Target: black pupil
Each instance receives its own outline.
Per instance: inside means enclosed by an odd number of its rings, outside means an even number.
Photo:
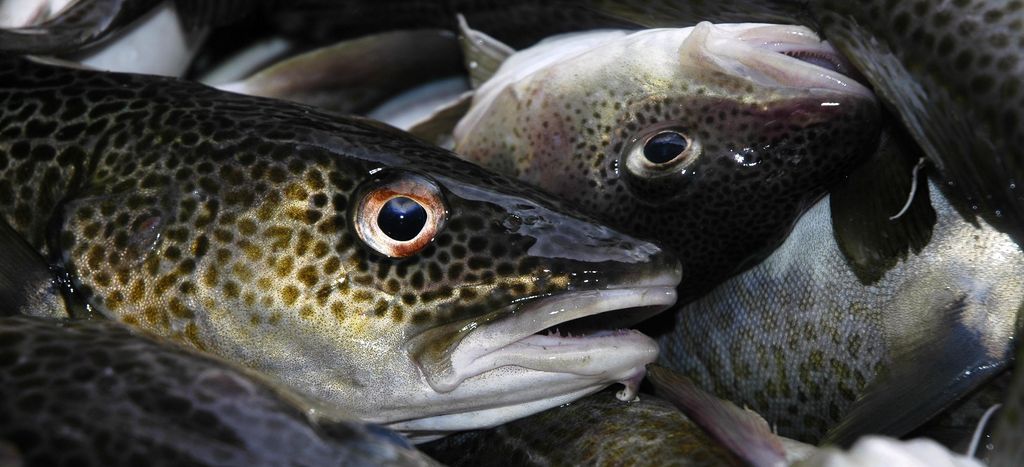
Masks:
[[[398,241],[408,241],[416,237],[423,228],[427,219],[426,210],[418,202],[406,197],[395,197],[385,203],[378,214],[377,223],[382,232],[391,238]]]
[[[653,163],[658,164],[664,163],[670,161],[687,149],[687,142],[685,138],[678,133],[672,132],[665,132],[654,136],[646,143],[643,149],[645,158]]]

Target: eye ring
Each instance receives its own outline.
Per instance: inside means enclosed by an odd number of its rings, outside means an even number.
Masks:
[[[698,140],[688,137],[685,132],[677,129],[664,128],[633,139],[627,148],[625,163],[627,170],[638,176],[649,178],[668,175],[692,164],[702,152],[702,146]]]
[[[409,173],[399,173],[378,178],[359,191],[358,200],[353,211],[353,224],[360,239],[378,253],[393,258],[404,258],[417,253],[427,246],[445,226],[448,214],[447,204],[438,186],[432,181],[421,175]]]

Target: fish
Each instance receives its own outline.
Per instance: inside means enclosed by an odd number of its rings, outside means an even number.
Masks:
[[[286,58],[241,80],[224,83],[210,83],[221,89],[242,94],[276,98],[306,104],[339,113],[366,115],[392,97],[425,82],[452,77],[462,73],[459,47],[455,35],[448,31],[435,29],[418,29],[387,32],[342,42]]]
[[[749,465],[757,467],[800,466],[806,467],[823,466],[864,466],[887,465],[916,466],[946,465],[961,467],[979,467],[983,464],[976,459],[950,451],[933,440],[925,438],[901,440],[883,436],[872,435],[861,437],[848,451],[832,446],[816,447],[779,436],[770,429],[767,422],[755,412],[748,409],[741,409],[731,402],[719,399],[703,391],[689,379],[667,368],[652,364],[649,373],[656,392],[706,430],[709,435]]]
[[[287,3],[287,11],[278,11],[278,31],[315,41],[331,41],[357,35],[415,26],[457,28],[455,14],[463,14],[470,24],[515,47],[529,46],[552,34],[600,28],[656,28],[693,26],[705,20],[714,23],[760,22],[803,25],[813,29],[837,49],[871,85],[887,108],[895,114],[937,169],[943,183],[954,185],[953,195],[964,198],[972,216],[978,216],[1021,241],[1024,234],[1024,203],[1020,194],[1024,171],[1024,131],[1020,109],[1024,107],[1024,61],[1019,59],[1024,42],[1024,7],[1016,0],[963,1],[923,0],[918,2],[818,0],[726,0],[715,2],[678,0],[641,1],[631,0],[576,0],[497,2],[458,0],[427,2],[415,0],[380,3],[345,2],[343,6],[329,0],[299,0]]]
[[[341,419],[326,423],[312,422],[295,401],[297,396],[248,371],[142,334],[111,320],[55,320],[19,315],[0,318],[0,374],[5,384],[0,385],[0,444],[10,451],[7,459],[0,453],[4,465],[63,465],[102,466],[125,465],[439,465],[395,432],[353,419]]]
[[[382,425],[422,441],[448,432],[494,425],[561,404],[620,382],[622,399],[633,399],[646,364],[657,358],[655,341],[627,326],[673,305],[681,275],[680,261],[663,248],[593,221],[530,187],[482,169],[400,131],[371,120],[325,113],[310,107],[221,91],[196,83],[169,78],[55,67],[4,54],[0,59],[0,216],[53,273],[50,283],[23,286],[28,291],[56,290],[57,299],[20,301],[40,307],[56,303],[45,315],[115,320],[257,371],[310,398],[309,410],[327,420],[339,414]],[[18,242],[4,240],[0,246],[6,278],[22,274]]]
[[[797,26],[754,24],[704,24],[689,28],[634,31],[606,30],[557,36],[506,57],[495,73],[475,90],[468,110],[453,130],[454,151],[468,161],[532,184],[629,233],[662,242],[682,259],[684,275],[679,291],[682,304],[700,296],[726,278],[756,263],[782,241],[798,216],[825,193],[826,189],[874,152],[881,126],[877,101],[869,90],[842,72],[844,61],[809,29]]]
[[[232,24],[251,15],[270,2],[227,0],[84,0],[69,1],[27,0],[23,1],[13,0],[9,6],[0,10],[0,51],[41,55],[90,55],[111,42],[126,42],[122,39],[140,40],[136,30],[147,25],[164,31],[163,35],[168,41],[158,45],[148,44],[147,50],[135,51],[145,55],[160,55],[170,53],[181,39],[178,35],[193,36],[188,39],[201,42],[193,33]],[[156,17],[164,17],[154,22]]]
[[[1024,271],[1024,255],[1013,238],[981,220],[972,220],[970,209],[924,166],[923,157],[909,136],[890,125],[877,154],[802,216],[784,243],[760,264],[722,283],[707,295],[682,307],[674,316],[675,324],[657,337],[662,348],[660,363],[685,375],[715,395],[758,411],[783,435],[807,442],[831,442],[845,447],[866,432],[901,437],[1008,368],[1013,355],[1014,327],[1024,296],[1024,288],[1017,279]]]
[[[0,43],[0,50],[35,50],[84,67],[104,70],[183,77],[211,28],[204,26],[186,27],[186,15],[194,11],[180,7],[173,1],[155,2],[150,10],[149,4],[131,7],[139,2],[79,0],[71,10],[68,1],[29,0],[0,2],[0,36],[7,39]],[[97,33],[94,37],[96,43],[87,41],[79,45],[73,43],[79,39],[66,36],[75,27],[116,27],[118,33],[111,36]],[[120,19],[112,18],[107,21],[106,15],[129,15]],[[49,42],[58,42],[39,49],[31,44],[44,45]],[[79,15],[75,20],[65,15]],[[75,24],[84,19],[84,24]]]
[[[606,390],[573,402],[490,429],[455,434],[419,447],[433,458],[451,466],[516,465],[533,466],[556,465],[666,465],[703,466],[742,465],[739,460],[669,403],[651,394],[642,394],[637,402],[618,401],[611,392]]]

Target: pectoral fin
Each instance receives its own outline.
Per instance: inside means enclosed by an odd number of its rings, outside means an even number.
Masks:
[[[1002,349],[987,349],[976,331],[965,326],[963,318],[971,305],[965,295],[948,300],[944,291],[936,291],[931,304],[920,304],[931,308],[928,312],[930,321],[907,330],[898,339],[891,352],[892,361],[888,369],[866,388],[862,396],[855,401],[841,422],[829,430],[822,442],[848,447],[860,436],[868,433],[899,437],[910,432],[1005,369],[1010,359],[1009,345]]]
[[[922,159],[912,142],[898,127],[892,126],[884,133],[878,150],[872,158],[831,191],[830,204],[835,239],[852,270],[864,285],[874,284],[912,252],[917,254],[930,242],[937,215],[931,204],[926,173]]]
[[[783,466],[798,458],[810,453],[812,448],[792,441],[787,442],[773,433],[764,419],[754,412],[746,409],[741,409],[731,402],[719,399],[702,390],[686,377],[662,366],[653,364],[648,366],[648,377],[655,387],[657,394],[671,403],[711,436],[749,465],[758,466]]]
[[[822,11],[820,17],[827,40],[844,54],[873,86],[876,93],[900,118],[903,124],[946,180],[952,182],[958,195],[962,197],[993,226],[1014,236],[1019,245],[1024,237],[1024,205],[1020,198],[1015,185],[1024,179],[1024,164],[1015,159],[1021,151],[1008,151],[995,145],[990,129],[976,123],[982,120],[973,106],[963,102],[967,97],[959,94],[940,78],[926,72],[911,73],[886,43],[845,15]]]
[[[0,305],[0,315],[22,314],[52,318],[67,318],[68,314],[62,297],[55,281],[55,276],[45,259],[34,249],[5,221],[0,220]]]

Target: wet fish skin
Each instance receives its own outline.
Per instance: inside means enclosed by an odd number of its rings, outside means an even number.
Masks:
[[[756,262],[782,240],[796,218],[834,183],[874,150],[879,129],[878,107],[868,90],[853,82],[840,90],[811,79],[800,81],[772,68],[826,70],[802,63],[770,63],[773,57],[795,62],[749,37],[767,36],[763,43],[784,43],[795,37],[814,36],[808,29],[773,25],[715,25],[704,23],[693,28],[641,31],[604,31],[555,37],[510,56],[495,75],[475,92],[473,105],[454,130],[455,152],[468,160],[532,184],[573,203],[586,212],[634,234],[662,241],[683,259],[685,279],[680,288],[681,303],[699,296],[721,281]],[[674,131],[688,140],[687,153],[661,165],[644,161],[645,141],[665,131]],[[817,39],[792,44],[793,49],[817,48],[821,45]]]
[[[1019,59],[1024,39],[1024,9],[1018,1],[937,1],[903,2],[878,0],[851,2],[840,0],[726,0],[722,1],[688,0],[629,1],[619,0],[570,0],[551,2],[491,2],[453,0],[442,3],[410,1],[388,4],[394,10],[427,8],[423,16],[440,28],[445,15],[464,14],[472,26],[516,46],[529,45],[553,33],[598,28],[691,26],[701,21],[799,23],[815,29],[854,63],[886,104],[896,114],[941,173],[944,182],[955,183],[957,196],[965,197],[975,214],[1019,239],[1024,238],[1024,205],[1019,195],[1024,178],[1024,127],[1020,112],[1024,105],[1024,61]],[[304,25],[306,31],[329,37],[329,31],[345,31],[346,17],[324,14],[332,8],[326,0],[301,0],[289,14],[289,25]],[[368,32],[409,26],[398,14],[394,20],[384,14],[365,24]]]
[[[385,429],[352,420],[341,420],[326,424],[313,423],[291,400],[296,397],[224,362],[134,332],[114,322],[104,320],[59,322],[26,316],[0,317],[0,414],[0,444],[8,445],[23,465],[98,465],[437,465],[400,436]]]
[[[527,465],[534,466],[557,465],[651,465],[698,466],[741,465],[738,460],[670,404],[652,395],[642,394],[637,402],[626,403],[619,401],[607,390],[565,405],[491,429],[457,434],[420,447],[427,453],[448,465]]]
[[[573,359],[545,359],[545,371],[524,367],[498,373],[472,366],[473,361],[452,362],[480,333],[493,333],[488,342],[517,341],[572,317],[557,317],[537,308],[567,300],[593,312],[609,311],[603,301],[611,293],[623,308],[646,306],[647,313],[670,305],[679,276],[678,261],[655,245],[629,237],[566,212],[547,196],[481,169],[376,122],[320,113],[308,107],[227,93],[194,83],[157,77],[84,71],[41,65],[13,57],[0,57],[0,214],[31,245],[67,274],[74,295],[92,306],[93,314],[121,321],[271,375],[314,400],[313,408],[329,419],[335,411],[380,423],[412,421],[491,408],[539,410],[538,400],[555,405],[620,380],[633,386],[647,359],[654,359],[654,343],[634,331],[603,336],[617,354],[585,361],[625,366],[587,373],[560,372],[558,366]],[[359,202],[399,181],[438,192],[428,203],[446,212],[432,243],[402,259],[375,252],[356,231]],[[503,399],[513,381],[525,388]],[[600,353],[603,346],[580,349]]]
[[[674,328],[660,338],[663,364],[675,368],[715,394],[760,412],[782,435],[813,443],[825,437],[846,444],[864,432],[879,432],[900,437],[1005,368],[1010,358],[1013,328],[1024,292],[1015,278],[1024,271],[1024,256],[1012,238],[983,222],[976,225],[963,216],[970,211],[955,202],[932,180],[918,186],[911,209],[897,220],[887,219],[901,209],[910,185],[910,170],[898,174],[898,184],[876,163],[870,163],[853,177],[874,182],[854,186],[819,202],[802,217],[787,240],[762,263],[729,280],[679,311]],[[890,139],[888,158],[908,155],[908,140]],[[895,203],[884,200],[890,191]],[[875,237],[878,245],[864,239]]]

